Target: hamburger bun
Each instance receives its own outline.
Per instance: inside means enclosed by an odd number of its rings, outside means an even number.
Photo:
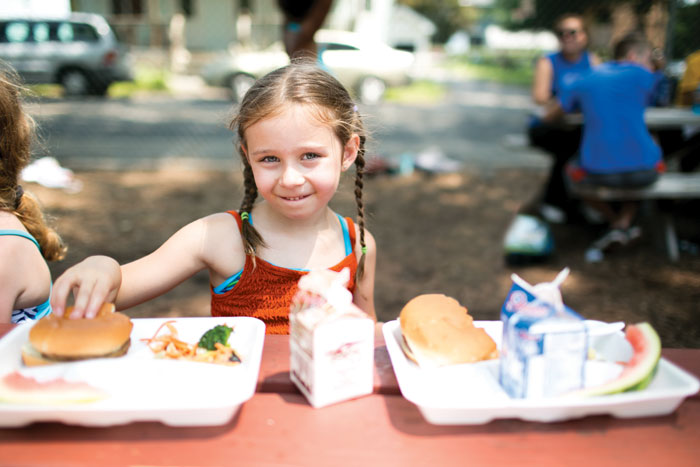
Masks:
[[[498,357],[497,345],[483,329],[474,327],[473,320],[466,308],[460,305],[458,301],[442,294],[426,294],[415,297],[404,306],[399,317],[403,337],[401,345],[407,356],[421,367],[432,367],[481,361]]]
[[[130,336],[133,325],[128,316],[115,311],[114,304],[106,303],[101,308],[95,318],[86,318],[72,319],[68,318],[73,308],[68,306],[62,318],[52,314],[37,321],[29,332],[29,338],[22,349],[22,359],[25,365],[30,366],[42,365],[56,362],[108,357],[117,357],[125,354],[130,346]]]

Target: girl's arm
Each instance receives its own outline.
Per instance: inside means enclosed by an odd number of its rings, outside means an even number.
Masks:
[[[365,229],[365,241],[367,249],[365,257],[364,274],[360,280],[356,284],[353,302],[373,319],[377,321],[374,303],[374,291],[376,263],[376,244],[372,235]],[[358,242],[356,247],[358,252],[360,247]],[[359,230],[356,238],[359,238]]]
[[[533,80],[532,93],[533,101],[538,105],[544,105],[548,103],[552,96],[551,91],[553,76],[553,70],[551,62],[547,57],[540,57],[537,62],[535,68]]]
[[[163,294],[207,266],[204,254],[205,249],[203,244],[207,234],[208,217],[193,222],[182,228],[151,254],[120,267],[116,260],[103,256],[90,257],[67,270],[55,281],[51,301],[53,311],[59,316],[63,314],[68,296],[73,291],[74,299],[74,308],[71,317],[94,317],[104,301],[114,302],[118,309],[124,309],[139,304]]]

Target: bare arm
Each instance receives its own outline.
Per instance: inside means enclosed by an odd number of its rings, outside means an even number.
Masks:
[[[364,274],[356,285],[354,296],[354,303],[372,318],[376,321],[376,314],[374,304],[374,293],[376,262],[376,256],[377,254],[375,241],[372,235],[367,231],[365,231],[365,240],[367,251],[365,257]],[[359,243],[357,247],[359,250]]]
[[[553,77],[553,70],[550,59],[541,56],[536,63],[532,88],[532,97],[534,102],[539,105],[546,105],[551,100],[552,96],[551,90]]]
[[[284,41],[286,50],[291,59],[300,52],[305,51],[316,53],[314,40],[314,36],[316,32],[322,25],[332,5],[332,0],[316,0],[306,16],[300,23],[297,29],[291,30],[289,25],[294,19],[286,17],[284,27]]]
[[[178,231],[154,252],[133,262],[120,267],[116,261],[105,256],[92,256],[72,267],[57,279],[54,285],[51,302],[53,310],[59,317],[64,312],[68,296],[72,292],[74,296],[74,310],[71,317],[94,317],[102,303],[106,301],[114,302],[118,309],[124,309],[146,301],[162,294],[171,289],[206,266],[201,254],[203,237],[207,226],[203,218],[189,224]]]

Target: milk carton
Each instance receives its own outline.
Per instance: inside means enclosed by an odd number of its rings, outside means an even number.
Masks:
[[[317,408],[345,400],[369,394],[373,391],[374,321],[352,304],[352,294],[344,287],[349,278],[349,270],[345,269],[339,273],[328,271],[311,272],[299,281],[299,291],[294,298],[290,312],[290,361],[291,379],[312,405]]]
[[[557,396],[572,390],[582,388],[585,380],[585,363],[588,351],[588,336],[583,318],[562,303],[558,287],[568,273],[568,269],[563,271],[553,283],[545,283],[532,286],[516,276],[501,311],[501,319],[503,323],[503,333],[501,346],[500,381],[503,388],[512,398],[536,398]]]

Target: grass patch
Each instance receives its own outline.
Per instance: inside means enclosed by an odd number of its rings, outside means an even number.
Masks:
[[[443,99],[446,91],[443,85],[429,81],[422,80],[403,86],[388,87],[384,97],[386,101],[401,103],[419,103],[428,104],[437,102]]]
[[[535,59],[542,54],[538,51],[491,51],[487,49],[474,49],[467,55],[452,57],[446,61],[445,66],[453,72],[466,78],[486,80],[509,84],[524,85],[530,85],[533,79]]]
[[[139,68],[135,71],[134,81],[130,82],[118,82],[114,83],[109,87],[108,92],[109,97],[119,98],[128,97],[136,93],[143,92],[168,92],[168,87],[167,82],[170,74],[165,70],[158,68]]]

